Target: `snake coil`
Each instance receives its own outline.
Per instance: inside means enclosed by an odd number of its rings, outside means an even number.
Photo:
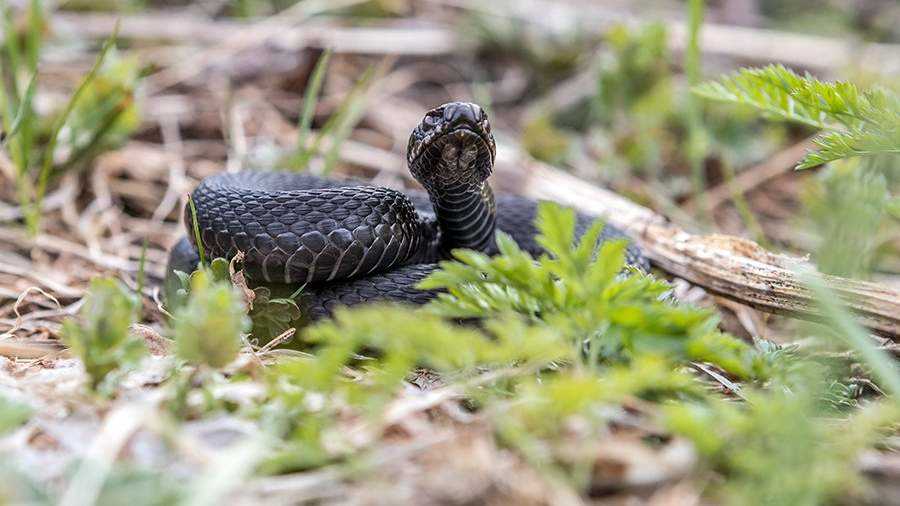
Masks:
[[[303,304],[307,316],[313,319],[329,315],[336,306],[383,300],[424,303],[435,295],[413,286],[436,268],[435,261],[447,257],[451,249],[466,248],[495,253],[495,230],[504,230],[525,250],[537,256],[542,250],[535,240],[536,201],[522,197],[493,194],[487,180],[491,174],[497,149],[486,113],[474,103],[452,102],[429,111],[410,136],[406,159],[412,176],[427,190],[402,192],[386,188],[343,182],[294,173],[258,171],[219,174],[205,178],[192,194],[201,240],[208,256],[229,258],[243,251],[245,274],[255,282],[305,285]],[[191,228],[192,219],[187,208],[184,217],[190,233],[173,247],[169,260],[169,271],[191,272],[199,262]],[[647,262],[635,245],[628,244],[627,262],[646,270]],[[575,233],[580,236],[595,218],[578,213]],[[624,237],[621,232],[607,225],[600,241]]]

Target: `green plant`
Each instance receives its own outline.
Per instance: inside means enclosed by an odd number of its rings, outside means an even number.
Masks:
[[[886,177],[870,166],[872,161],[852,159],[836,163],[817,174],[814,180],[809,182],[801,195],[805,213],[817,235],[817,243],[813,245],[816,264],[822,272],[843,276],[862,278],[868,277],[876,258],[879,233],[884,227],[890,196]]]
[[[666,423],[673,432],[689,438],[703,457],[704,465],[725,475],[727,479],[712,485],[713,492],[725,505],[817,505],[860,494],[865,489],[865,482],[856,470],[848,469],[847,463],[854,461],[859,452],[870,445],[900,417],[897,405],[888,402],[871,405],[843,420],[831,420],[819,401],[827,382],[808,370],[805,380],[786,388],[744,392],[748,402],[741,404],[719,400],[707,399],[702,402],[668,404],[664,407]]]
[[[31,408],[21,403],[12,401],[1,395],[0,396],[0,435],[1,435],[20,426],[28,420],[32,412]]]
[[[888,397],[854,412],[847,409],[857,405],[845,377],[847,366],[829,367],[805,354],[782,350],[764,350],[762,357],[775,359],[770,389],[744,391],[747,403],[735,404],[707,399],[700,403],[673,404],[666,407],[668,422],[673,431],[689,437],[704,456],[704,463],[729,479],[712,488],[725,504],[822,504],[862,492],[864,482],[856,471],[847,469],[846,463],[868,446],[899,417],[896,393],[900,385],[900,372],[890,357],[876,347],[820,276],[805,271],[800,274],[824,316],[824,325],[807,327],[815,344],[851,351]],[[815,179],[804,197],[807,213],[819,235],[815,258],[821,271],[863,277],[871,271],[872,251],[887,210],[891,208],[892,162],[900,151],[900,104],[895,94],[883,89],[861,91],[850,82],[822,82],[808,75],[801,76],[781,66],[774,65],[759,69],[744,69],[724,79],[694,87],[696,93],[714,100],[744,104],[772,118],[794,122],[822,131],[816,141],[816,148],[797,163],[798,170],[833,162]],[[832,420],[837,413],[847,419]]]
[[[855,351],[872,372],[873,377],[882,385],[885,390],[894,396],[893,401],[900,407],[900,369],[892,358],[885,352],[876,348],[868,335],[856,322],[851,314],[822,280],[814,272],[803,272],[803,280],[812,292],[828,325],[827,334],[833,339],[843,341],[844,346]]]
[[[63,325],[62,336],[74,355],[81,360],[93,391],[98,391],[110,374],[132,366],[147,353],[144,342],[130,332],[130,325],[135,322],[140,304],[139,298],[117,280],[109,278],[100,278],[92,281],[85,302],[79,312],[78,319],[67,319]]]
[[[263,286],[249,287],[242,273],[237,269],[234,273],[228,260],[221,258],[214,258],[206,267],[189,274],[179,271],[174,272],[175,277],[167,288],[167,305],[171,311],[177,311],[189,302],[192,293],[193,279],[200,271],[205,270],[207,276],[216,282],[235,285],[242,296],[242,301],[246,305],[251,323],[250,333],[258,342],[265,343],[278,336],[290,328],[295,327],[303,322],[303,316],[297,302],[302,288],[286,296],[273,295],[273,287]]]
[[[572,417],[590,421],[591,430],[601,433],[608,419],[607,407],[632,397],[655,400],[703,397],[704,393],[693,378],[675,366],[690,360],[707,361],[739,377],[759,377],[770,367],[751,347],[716,330],[712,313],[662,300],[669,287],[665,283],[625,270],[623,240],[596,245],[603,225],[597,223],[576,243],[574,235],[575,224],[573,211],[542,203],[538,213],[539,243],[549,252],[536,260],[517,248],[507,236],[499,235],[500,254],[493,258],[468,250],[454,252],[457,261],[444,262],[421,286],[446,290],[435,302],[420,309],[378,305],[337,311],[336,316],[304,330],[304,340],[313,355],[279,364],[268,374],[270,400],[262,410],[263,419],[288,445],[265,463],[266,471],[283,471],[346,461],[366,451],[352,442],[342,424],[348,412],[363,414],[369,432],[379,433],[388,409],[408,375],[417,368],[427,368],[467,395],[497,426],[497,438],[540,466],[562,469],[585,464],[556,456],[550,449],[561,443],[561,430]],[[479,317],[480,328],[459,326],[451,320]],[[541,447],[548,450],[532,455],[530,449]]]
[[[700,95],[715,100],[746,105],[758,110],[771,117],[798,123],[824,131],[815,141],[817,149],[808,153],[797,165],[798,169],[810,168],[832,161],[854,157],[871,157],[887,154],[900,155],[900,98],[885,88],[876,88],[862,91],[848,81],[823,82],[808,74],[801,76],[779,64],[761,68],[742,69],[732,76],[699,85],[693,90]]]
[[[670,68],[671,58],[667,43],[667,32],[664,25],[654,23],[636,30],[623,26],[614,27],[605,37],[609,49],[599,60],[596,89],[590,103],[588,123],[602,127],[593,134],[607,139],[612,146],[612,160],[602,162],[607,165],[619,166],[658,176],[670,152],[678,142],[673,126],[681,118],[677,113],[677,90],[674,85]]]
[[[293,170],[306,170],[314,157],[324,155],[323,173],[330,173],[338,162],[341,146],[351,133],[362,116],[372,84],[384,73],[384,66],[368,68],[357,81],[346,97],[342,100],[337,109],[326,121],[318,132],[310,140],[312,123],[324,79],[332,53],[326,50],[317,62],[305,91],[302,110],[298,120],[298,141],[296,150],[284,159],[284,165]],[[322,144],[327,140],[328,144]]]
[[[797,169],[806,169],[829,163],[818,181],[805,194],[806,211],[819,238],[819,244],[815,245],[817,263],[824,272],[865,278],[869,274],[874,260],[875,242],[889,212],[897,206],[898,197],[891,197],[891,191],[897,182],[892,168],[900,156],[900,97],[888,89],[876,87],[863,91],[848,81],[823,82],[807,74],[802,76],[780,65],[771,65],[761,68],[742,69],[733,75],[694,87],[696,94],[718,101],[741,104],[760,112],[766,117],[797,123],[821,131],[815,140],[816,149],[810,151],[797,163]]]
[[[538,159],[553,164],[562,163],[568,157],[572,142],[571,136],[554,125],[551,118],[545,114],[538,114],[523,125],[521,142],[530,155]]]
[[[723,167],[740,166],[758,161],[758,153],[779,144],[782,128],[756,122],[752,114],[737,115],[727,107],[693,98],[689,93],[688,84],[675,73],[675,61],[668,47],[670,35],[664,24],[651,23],[637,27],[622,25],[612,27],[604,36],[604,44],[596,60],[596,87],[591,95],[559,110],[549,110],[544,102],[526,118],[537,124],[527,123],[528,129],[523,134],[522,145],[534,156],[552,163],[567,163],[593,154],[599,168],[598,176],[614,184],[619,183],[623,174],[635,174],[644,179],[650,197],[667,212],[680,212],[674,203],[678,199],[692,197],[701,202],[703,198],[696,190],[708,168]],[[699,44],[691,44],[684,63],[693,81],[701,79]],[[692,5],[691,40],[697,42],[703,12],[702,5]],[[561,149],[547,140],[563,139],[566,145]],[[754,228],[754,216],[744,213],[748,226]]]
[[[356,450],[336,421],[348,409],[358,410],[367,416],[373,430],[379,430],[384,408],[397,393],[408,374],[418,365],[461,380],[474,375],[479,367],[496,369],[515,364],[509,375],[524,374],[542,369],[554,361],[571,359],[573,348],[561,342],[550,328],[529,326],[513,316],[485,323],[485,331],[461,327],[436,316],[397,306],[375,305],[347,310],[339,310],[333,319],[316,324],[305,332],[306,342],[315,348],[314,358],[286,361],[274,367],[269,375],[271,401],[265,411],[268,422],[290,445],[273,457],[267,467],[278,470],[310,467],[348,457]],[[327,440],[340,451],[329,451],[324,445]]]
[[[541,203],[537,213],[538,242],[548,253],[536,259],[520,249],[513,240],[501,232],[497,239],[500,255],[493,257],[469,250],[453,251],[455,262],[441,262],[441,268],[420,283],[420,288],[445,290],[429,306],[429,310],[443,316],[457,318],[490,318],[509,311],[518,312],[533,321],[545,323],[569,338],[574,346],[586,347],[585,365],[595,366],[601,361],[627,360],[643,353],[657,353],[679,358],[710,361],[734,374],[747,377],[762,373],[749,346],[716,331],[717,320],[712,312],[664,300],[669,285],[650,276],[636,273],[625,275],[625,241],[609,241],[596,248],[603,225],[597,221],[577,242],[575,236],[575,216],[573,211],[550,203]]]
[[[135,63],[111,57],[116,37],[115,33],[105,42],[92,68],[84,77],[62,109],[50,117],[41,117],[33,105],[39,82],[38,63],[46,14],[40,1],[32,0],[27,11],[27,28],[22,38],[14,23],[15,16],[4,4],[3,11],[5,38],[0,57],[3,77],[0,81],[0,115],[5,136],[3,146],[14,166],[17,193],[30,233],[38,233],[42,200],[53,177],[66,171],[82,166],[102,151],[122,140],[137,126],[137,113],[133,95],[138,75]],[[67,147],[67,157],[60,162],[56,158],[59,146]]]
[[[686,143],[687,156],[691,171],[694,195],[700,202],[700,208],[704,218],[709,219],[705,214],[706,208],[704,204],[706,183],[706,177],[704,163],[708,148],[708,140],[702,120],[702,107],[692,95],[687,95],[686,106],[688,133]],[[685,54],[685,68],[689,86],[696,86],[700,81],[702,77],[700,37],[705,11],[705,0],[689,0],[689,6],[688,39],[687,50]]]
[[[201,269],[190,275],[190,291],[187,302],[174,313],[173,332],[176,343],[176,356],[188,362],[204,365],[215,369],[224,367],[236,358],[242,344],[242,334],[249,330],[250,324],[245,307],[237,290],[228,282],[215,279],[214,274],[206,269]]]

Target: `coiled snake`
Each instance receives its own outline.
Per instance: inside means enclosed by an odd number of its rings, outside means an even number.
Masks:
[[[312,319],[328,315],[336,306],[383,300],[424,303],[435,295],[415,288],[415,284],[435,269],[435,262],[448,256],[451,249],[468,248],[493,253],[496,228],[507,233],[525,250],[536,255],[542,250],[535,240],[536,201],[524,197],[493,194],[487,180],[492,172],[496,147],[486,113],[474,103],[452,102],[429,111],[411,134],[407,151],[408,168],[427,192],[401,192],[386,188],[336,181],[296,173],[257,171],[218,174],[204,179],[192,194],[201,238],[207,256],[229,258],[243,251],[245,274],[255,282],[306,285],[302,299],[304,313]],[[191,212],[187,208],[184,215],[189,234],[171,249],[168,271],[192,272],[199,260],[193,241]],[[628,263],[646,270],[647,262],[637,247],[630,243],[627,254]],[[578,213],[576,234],[586,231],[594,217]],[[625,237],[616,229],[606,226],[600,240]]]

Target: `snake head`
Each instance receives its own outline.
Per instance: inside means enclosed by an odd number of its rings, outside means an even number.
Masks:
[[[478,187],[491,175],[496,152],[496,146],[486,114],[480,106],[465,102],[451,102],[428,111],[420,123],[411,134],[407,151],[408,166],[412,174],[426,189],[435,190],[460,186]]]

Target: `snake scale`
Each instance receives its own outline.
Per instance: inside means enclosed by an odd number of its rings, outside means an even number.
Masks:
[[[427,191],[401,191],[358,183],[336,181],[303,174],[269,171],[250,171],[218,174],[205,178],[192,194],[201,238],[207,256],[229,258],[243,251],[245,274],[255,283],[305,285],[301,301],[306,316],[313,320],[330,314],[337,306],[384,300],[423,304],[434,297],[434,293],[416,289],[414,285],[437,267],[435,262],[448,257],[451,250],[463,247],[496,254],[495,230],[505,231],[526,251],[536,255],[542,252],[535,239],[536,200],[512,195],[494,195],[487,181],[493,170],[496,146],[486,113],[476,103],[452,102],[429,111],[410,136],[406,159],[412,175]],[[193,237],[190,209],[184,209],[188,235],[171,248],[168,271],[192,272],[199,260]],[[646,271],[648,262],[634,244],[628,244],[627,262]],[[596,217],[577,213],[576,235],[584,233]],[[626,237],[619,231],[607,225],[601,236],[601,241]]]

